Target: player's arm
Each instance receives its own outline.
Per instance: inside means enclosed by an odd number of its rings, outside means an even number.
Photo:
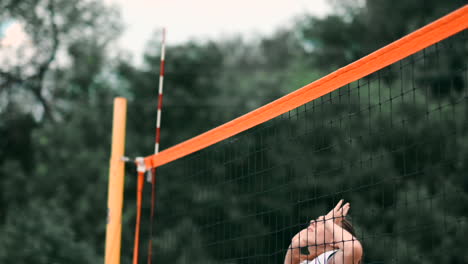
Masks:
[[[329,263],[334,264],[356,264],[360,263],[363,253],[363,249],[361,244],[356,238],[343,228],[332,221],[326,221],[325,226],[326,224],[327,233],[333,238],[331,242],[332,242],[334,247],[339,249],[329,260]]]
[[[304,229],[294,236],[289,246],[285,257],[284,264],[297,264],[301,263],[305,260],[310,260],[314,259],[316,255],[307,253],[301,253],[301,249],[307,248],[308,244],[309,244],[308,239],[307,229]]]
[[[284,260],[284,264],[299,264],[300,262],[300,249],[298,248],[294,248],[292,244],[288,247],[288,249]]]

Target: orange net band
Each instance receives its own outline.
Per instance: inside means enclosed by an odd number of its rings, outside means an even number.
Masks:
[[[163,165],[221,141],[285,113],[322,96],[350,83],[366,76],[417,52],[468,28],[468,5],[466,5],[449,14],[366,56],[326,76],[303,87],[268,104],[222,125],[167,149],[155,155],[147,156],[144,160],[147,168],[154,168]]]

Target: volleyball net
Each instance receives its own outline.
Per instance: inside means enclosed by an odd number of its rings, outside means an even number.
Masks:
[[[466,205],[468,201],[468,48],[467,40],[468,7],[464,6],[451,14],[293,93],[215,129],[145,159],[147,168],[158,167],[155,215],[153,245],[153,263],[282,263],[292,238],[309,225],[309,221],[325,214],[342,198],[352,203],[348,218],[355,229],[355,236],[363,245],[364,263],[461,263],[467,260],[463,250],[468,247],[465,236],[468,232]]]

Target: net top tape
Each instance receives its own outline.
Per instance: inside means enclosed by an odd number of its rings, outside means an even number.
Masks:
[[[462,31],[468,28],[468,4],[457,10],[429,24],[382,48],[299,89],[257,109],[215,128],[169,148],[157,154],[145,157],[144,161],[147,169],[156,168],[224,140],[296,108],[383,68]]]

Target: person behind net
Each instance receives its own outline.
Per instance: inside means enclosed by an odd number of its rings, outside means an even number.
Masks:
[[[344,200],[340,200],[336,206],[326,216],[321,216],[315,220],[310,221],[308,227],[302,230],[293,237],[285,257],[284,264],[360,264],[363,253],[363,249],[361,244],[356,238],[354,234],[354,230],[350,222],[345,218],[350,208],[350,204],[347,203],[342,206]]]

